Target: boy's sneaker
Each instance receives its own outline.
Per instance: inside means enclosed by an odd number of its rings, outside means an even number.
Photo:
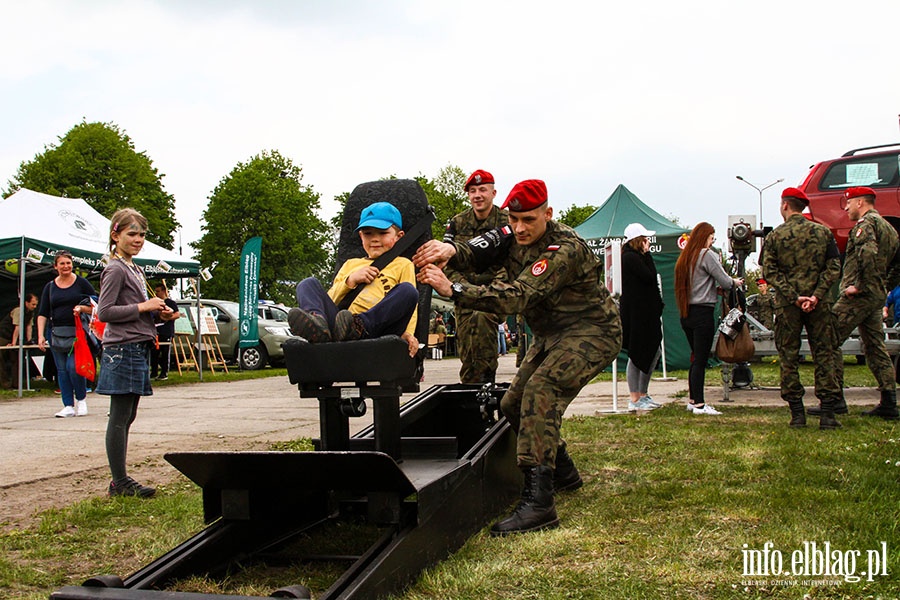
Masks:
[[[143,498],[147,498],[151,497],[156,493],[156,489],[148,486],[141,485],[130,477],[126,477],[124,480],[117,484],[116,482],[110,482],[108,490],[109,497],[122,496],[133,496]]]
[[[168,380],[168,376],[166,375],[162,375],[158,377],[155,379],[158,381],[164,381]]]
[[[366,334],[366,328],[361,318],[357,315],[352,313],[348,310],[342,310],[338,312],[335,321],[335,335],[336,341],[350,341],[364,338]]]
[[[324,343],[332,341],[332,336],[325,318],[315,313],[309,312],[299,308],[292,308],[289,312],[288,317],[288,321],[292,335],[302,337],[311,343]]]
[[[88,415],[88,409],[87,405],[86,400],[76,400],[76,416],[84,416]]]
[[[721,415],[722,413],[718,411],[708,404],[705,404],[702,408],[692,407],[693,414],[706,415]]]
[[[72,406],[64,406],[62,410],[55,414],[55,417],[60,418],[74,417],[76,414],[75,408]]]

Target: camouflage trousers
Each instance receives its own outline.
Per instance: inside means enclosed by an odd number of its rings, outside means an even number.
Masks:
[[[799,374],[799,362],[802,330],[805,326],[809,345],[814,364],[815,395],[825,405],[840,398],[840,383],[836,376],[834,364],[834,350],[836,343],[836,335],[833,316],[830,307],[825,303],[820,303],[814,311],[807,313],[793,305],[778,308],[774,328],[774,339],[779,355],[781,379],[781,397],[789,403],[803,402],[804,390]]]
[[[544,465],[554,467],[557,450],[561,442],[560,429],[565,410],[581,389],[616,357],[621,347],[621,330],[617,336],[612,336],[601,352],[591,352],[589,357],[573,351],[573,343],[577,343],[578,338],[571,338],[547,350],[539,341],[529,349],[501,402],[501,410],[517,434],[517,466],[524,467]]]
[[[869,297],[860,297],[850,298],[842,295],[833,306],[837,337],[837,344],[835,352],[835,365],[839,383],[843,384],[843,357],[840,347],[850,335],[854,328],[858,328],[860,338],[863,344],[867,364],[878,383],[878,390],[883,391],[896,391],[894,367],[885,345],[882,318],[882,309],[885,298]]]
[[[494,381],[498,363],[498,348],[497,335],[500,318],[494,314],[457,307],[455,311],[457,330],[457,346],[461,362],[460,375],[460,383],[481,383]]]

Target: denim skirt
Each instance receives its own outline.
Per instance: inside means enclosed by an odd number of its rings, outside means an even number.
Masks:
[[[98,394],[112,395],[135,394],[141,396],[149,396],[153,394],[149,374],[150,341],[134,343],[113,345],[104,345],[100,363],[100,370],[96,390]]]

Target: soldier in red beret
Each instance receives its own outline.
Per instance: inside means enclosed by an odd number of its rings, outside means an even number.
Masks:
[[[534,340],[501,403],[501,409],[517,436],[517,463],[525,476],[521,500],[512,515],[496,523],[491,530],[493,536],[558,527],[553,492],[580,488],[581,478],[560,437],[560,425],[567,406],[588,382],[617,356],[622,344],[622,330],[618,310],[602,282],[602,265],[585,242],[570,228],[553,220],[545,183],[539,180],[526,180],[514,185],[502,207],[509,209],[509,224],[487,232],[467,243],[426,242],[412,260],[421,270],[417,278],[462,306],[504,314],[523,314],[534,333]],[[439,267],[449,263],[453,267],[501,266],[504,277],[483,285],[450,281]]]
[[[463,307],[456,303],[454,311],[456,322],[456,340],[461,362],[459,375],[461,383],[481,383],[494,381],[498,364],[497,349],[497,330],[505,315]],[[496,193],[494,175],[480,168],[471,174],[464,185],[471,207],[451,218],[447,225],[443,239],[447,243],[464,243],[484,233],[507,223],[507,212],[494,205]],[[446,273],[451,282],[464,282],[479,285],[487,284],[501,273],[499,267],[482,271],[447,269]]]
[[[893,289],[900,280],[897,256],[900,241],[894,228],[875,209],[875,192],[869,187],[853,187],[846,190],[843,203],[850,220],[856,222],[849,233],[840,288],[840,295],[833,308],[837,338],[835,364],[839,382],[843,384],[843,357],[841,345],[857,327],[864,347],[867,364],[877,380],[880,393],[880,402],[875,408],[862,414],[893,420],[900,418],[896,403],[896,383],[893,365],[884,343],[882,311],[888,289]],[[847,413],[846,403],[842,400],[837,412]]]

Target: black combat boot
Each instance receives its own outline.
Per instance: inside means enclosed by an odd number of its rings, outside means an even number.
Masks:
[[[846,405],[843,396],[831,399],[825,399],[821,401],[821,407],[817,414],[820,420],[819,425],[820,430],[838,429],[842,425],[835,419],[836,407],[843,405],[846,410]]]
[[[802,400],[799,401],[789,402],[789,404],[791,415],[791,419],[789,423],[789,427],[794,428],[806,427],[806,415],[802,401]]]
[[[896,394],[896,390],[883,390],[881,393],[881,401],[874,409],[861,413],[865,416],[875,416],[883,418],[887,420],[895,420],[900,419],[900,413],[897,408]]]
[[[553,497],[553,469],[547,466],[523,467],[525,481],[520,501],[512,515],[494,524],[491,529],[491,536],[499,536],[555,528],[559,525]]]
[[[555,463],[555,467],[553,479],[554,493],[564,491],[575,490],[583,486],[583,481],[572,459],[567,451],[565,442],[558,448]]]
[[[836,402],[833,412],[835,414],[848,414],[848,407],[842,393],[840,397]],[[820,406],[807,408],[806,413],[811,416],[820,416],[823,411],[821,404]]]

